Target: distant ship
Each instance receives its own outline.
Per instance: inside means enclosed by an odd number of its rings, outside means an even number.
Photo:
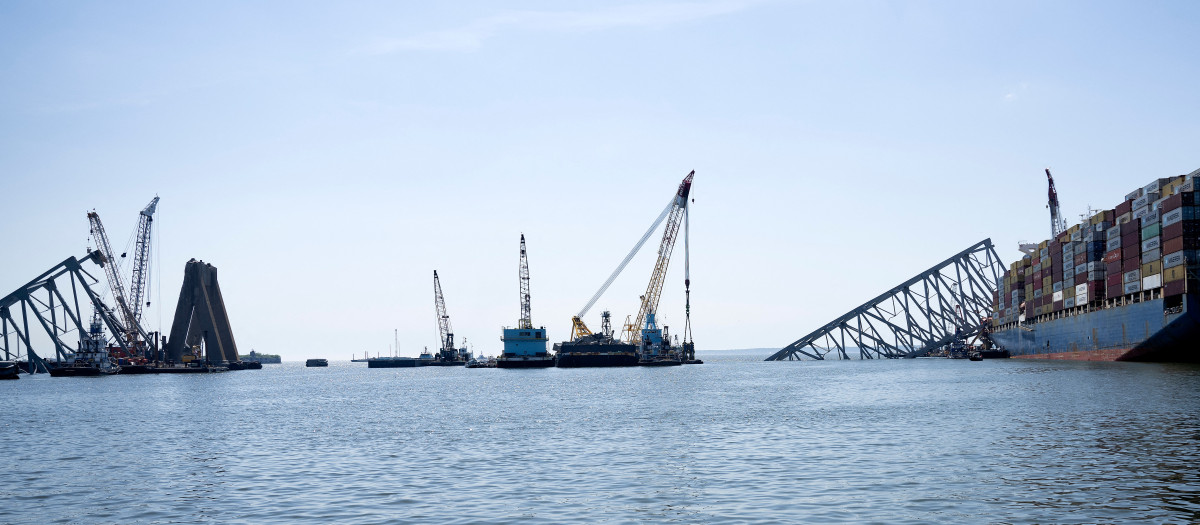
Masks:
[[[546,351],[548,339],[545,327],[534,328],[531,319],[530,281],[525,239],[522,233],[520,240],[519,276],[520,288],[520,304],[521,314],[516,328],[502,328],[502,340],[504,344],[504,351],[496,360],[496,367],[501,368],[546,368],[555,366],[555,357]]]

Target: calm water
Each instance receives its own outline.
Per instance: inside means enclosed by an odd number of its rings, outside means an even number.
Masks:
[[[28,378],[0,383],[7,416],[0,424],[6,468],[0,471],[0,523],[248,523],[877,522],[1159,522],[1200,522],[1200,366],[931,360],[765,363],[750,357],[708,355],[709,364],[665,369],[514,370],[442,368],[368,370],[363,363],[336,363],[322,370],[294,363],[208,376],[126,376],[103,378]]]

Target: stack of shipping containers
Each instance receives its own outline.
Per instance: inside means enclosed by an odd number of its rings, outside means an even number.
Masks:
[[[1033,253],[1011,264],[993,298],[995,314],[991,323],[996,326],[1019,322],[1021,314],[1031,321],[1040,316],[1077,308],[1101,306],[1105,299],[1161,289],[1161,297],[1171,298],[1200,288],[1200,282],[1194,282],[1200,272],[1200,204],[1194,191],[1200,183],[1200,170],[1189,175],[1157,180],[1127,195],[1124,201],[1113,209],[1099,212],[1080,224],[1074,225],[1059,237],[1041,242]]]

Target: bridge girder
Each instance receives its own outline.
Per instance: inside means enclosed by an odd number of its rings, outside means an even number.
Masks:
[[[850,350],[857,350],[859,359],[918,357],[960,338],[972,337],[980,328],[980,317],[992,309],[992,298],[1005,269],[989,238],[979,242],[830,322],[765,359],[771,361],[812,359],[821,361],[831,354],[840,359],[851,359]]]

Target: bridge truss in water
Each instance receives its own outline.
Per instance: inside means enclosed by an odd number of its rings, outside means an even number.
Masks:
[[[767,361],[815,359],[822,360],[832,353],[835,358],[850,359],[856,350],[860,359],[917,357],[956,341],[976,335],[983,325],[982,318],[990,315],[994,294],[1005,269],[990,239],[985,239],[825,325],[768,357]]]
[[[37,277],[22,287],[0,299],[0,356],[6,361],[21,361],[29,366],[29,371],[45,372],[47,368],[43,356],[48,356],[50,344],[58,361],[66,360],[77,351],[80,338],[89,331],[85,328],[91,319],[80,308],[91,306],[112,334],[125,334],[126,329],[111,310],[89,284],[100,282],[82,268],[82,262],[90,261],[100,265],[106,264],[99,251],[92,251],[81,261],[72,256]],[[123,337],[115,337],[116,344],[128,353],[129,349]],[[41,355],[33,347],[46,344]],[[137,330],[145,337],[140,325]]]

